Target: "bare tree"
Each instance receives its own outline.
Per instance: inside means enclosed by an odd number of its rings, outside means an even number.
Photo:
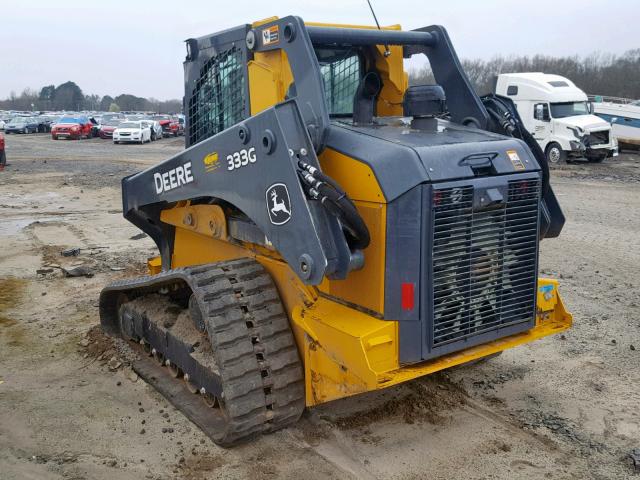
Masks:
[[[473,86],[480,95],[494,91],[495,77],[501,73],[534,72],[552,73],[567,77],[586,93],[640,99],[640,49],[635,49],[618,56],[609,53],[595,52],[585,57],[572,56],[566,57],[554,57],[542,55],[526,56],[495,57],[488,60],[478,59],[465,59],[461,61],[463,68]],[[410,84],[426,84],[435,82],[430,66],[409,72]]]

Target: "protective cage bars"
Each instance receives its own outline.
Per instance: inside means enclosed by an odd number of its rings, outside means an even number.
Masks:
[[[474,186],[467,185],[432,190],[432,264],[430,294],[433,321],[429,329],[427,342],[431,357],[528,329],[534,326],[536,293],[540,180],[535,178],[508,181],[506,200],[497,207],[486,209],[474,209]]]
[[[200,74],[188,102],[189,145],[193,145],[222,131],[243,120],[245,111],[245,63],[244,52],[235,46],[209,58],[200,69]]]
[[[361,79],[361,62],[357,52],[350,50],[345,53],[344,57],[336,61],[320,64],[320,69],[322,76],[326,103],[330,114],[349,114],[353,113],[353,108],[354,96]]]

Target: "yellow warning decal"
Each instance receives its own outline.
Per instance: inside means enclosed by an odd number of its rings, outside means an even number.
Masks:
[[[526,168],[524,164],[515,150],[507,150],[506,153],[514,167],[515,170],[525,170]]]
[[[279,25],[275,25],[262,30],[262,37],[263,45],[266,46],[279,43]]]

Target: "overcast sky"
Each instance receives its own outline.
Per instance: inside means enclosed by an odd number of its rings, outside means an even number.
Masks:
[[[25,87],[37,89],[47,84],[59,84],[68,80],[76,81],[86,94],[115,95],[122,93],[165,99],[182,97],[182,63],[185,52],[183,40],[271,16],[299,15],[306,21],[364,24],[373,24],[366,0],[335,0],[307,1],[273,0],[269,2],[237,0],[218,1],[142,0],[73,1],[32,0],[28,2],[3,0],[0,9],[0,98],[6,98],[12,90],[19,94]],[[524,2],[509,0],[451,0],[443,1],[395,0],[372,0],[380,22],[386,25],[399,23],[407,30],[437,23],[445,26],[460,57],[488,59],[497,54],[585,55],[597,51],[619,54],[633,48],[640,48],[640,0],[539,0]]]

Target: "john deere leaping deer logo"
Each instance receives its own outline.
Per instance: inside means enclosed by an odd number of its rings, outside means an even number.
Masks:
[[[277,183],[270,186],[266,191],[266,201],[269,217],[272,224],[277,225],[282,225],[288,222],[291,217],[291,204],[290,199],[286,185],[282,183]]]

